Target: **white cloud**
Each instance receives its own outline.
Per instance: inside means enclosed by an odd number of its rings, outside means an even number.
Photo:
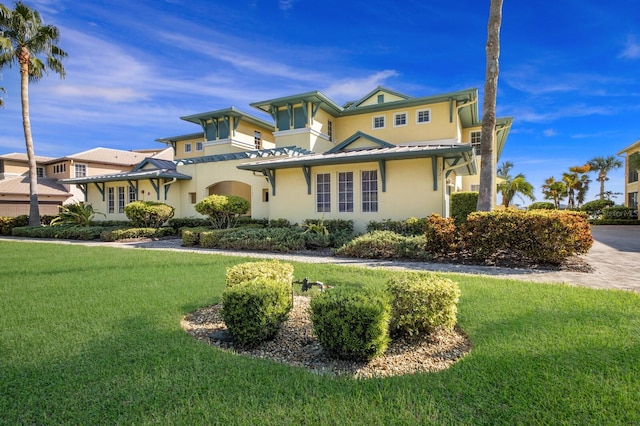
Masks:
[[[393,70],[384,70],[361,78],[352,78],[339,80],[326,88],[323,91],[326,95],[334,99],[345,101],[359,99],[379,85],[383,85],[386,80],[399,75],[397,71]]]
[[[544,136],[548,137],[552,137],[557,135],[558,133],[555,129],[551,129],[545,129],[543,132]]]
[[[295,1],[296,0],[279,0],[279,6],[280,10],[286,11],[292,8]]]
[[[630,59],[640,59],[640,42],[636,41],[635,37],[630,36],[627,41],[625,47],[621,53],[620,52],[619,58]]]

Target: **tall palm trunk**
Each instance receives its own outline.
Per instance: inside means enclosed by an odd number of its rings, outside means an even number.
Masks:
[[[496,185],[495,172],[495,140],[496,108],[497,89],[499,69],[500,39],[500,31],[502,16],[502,8],[503,0],[491,0],[488,27],[488,36],[486,46],[486,73],[484,89],[483,114],[482,124],[481,143],[480,187],[477,205],[477,211],[492,211],[495,206]]]
[[[23,125],[29,169],[30,194],[29,223],[30,226],[40,226],[40,221],[37,183],[37,168],[30,122],[29,107],[29,67],[30,55],[28,49],[22,48],[18,53],[18,60],[20,65],[21,87],[21,97]]]

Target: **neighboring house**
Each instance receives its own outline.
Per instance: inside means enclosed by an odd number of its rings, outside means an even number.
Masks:
[[[638,178],[638,170],[630,168],[628,160],[630,156],[636,152],[640,152],[640,139],[617,153],[617,155],[625,155],[625,175],[624,202],[625,206],[637,209],[639,208],[638,194],[640,189]]]
[[[85,196],[81,188],[75,185],[61,184],[61,179],[118,173],[130,170],[137,165],[146,157],[163,151],[163,149],[129,151],[105,148],[95,148],[90,150],[59,158],[36,156],[36,160],[38,179],[38,195],[41,215],[57,215],[59,210],[58,205],[80,201],[85,201]],[[26,154],[20,153],[0,154],[0,216],[15,216],[29,213],[29,196],[28,159]],[[173,158],[172,153],[168,151],[169,161]]]
[[[272,123],[232,108],[180,117],[199,126],[201,132],[157,140],[170,146],[175,156],[173,165],[144,160],[132,173],[63,179],[64,184],[83,185],[88,200],[96,210],[107,213],[107,219],[122,219],[125,203],[141,197],[167,203],[176,209],[175,217],[198,217],[194,204],[211,194],[239,195],[251,202],[251,217],[272,219],[285,218],[294,223],[310,218],[340,219],[353,220],[357,231],[364,231],[368,221],[428,216],[433,213],[449,216],[449,196],[451,192],[473,190],[478,181],[479,160],[475,151],[481,126],[478,116],[478,96],[476,88],[433,96],[414,98],[379,86],[361,99],[340,106],[320,92],[316,91],[253,103],[252,106],[270,115]],[[496,127],[496,163],[506,140],[512,118],[500,118]]]

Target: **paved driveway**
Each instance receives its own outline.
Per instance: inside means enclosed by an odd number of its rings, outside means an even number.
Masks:
[[[595,270],[591,273],[560,271],[547,271],[466,265],[428,263],[422,262],[406,262],[354,259],[284,254],[235,252],[207,249],[181,247],[181,240],[139,241],[120,243],[112,243],[48,240],[45,242],[60,243],[111,246],[125,248],[140,248],[162,250],[174,250],[189,251],[212,254],[235,255],[318,263],[329,263],[367,267],[412,270],[424,270],[487,275],[529,281],[563,283],[595,288],[629,290],[640,292],[640,226],[624,226],[609,225],[592,227],[594,246],[584,258]],[[21,239],[1,236],[0,239],[17,240]],[[43,242],[29,239],[22,241]]]

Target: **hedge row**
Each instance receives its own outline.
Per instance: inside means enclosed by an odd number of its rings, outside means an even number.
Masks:
[[[12,235],[17,237],[40,238],[64,239],[73,240],[92,240],[100,238],[100,234],[106,229],[103,227],[98,227],[90,226],[86,227],[69,225],[61,225],[59,226],[45,226],[29,227],[29,226],[13,228]]]
[[[173,235],[175,231],[170,227],[165,227],[161,228],[133,228],[119,229],[105,230],[100,233],[100,239],[103,241],[111,242],[124,239],[141,238],[160,238]]]
[[[213,248],[239,250],[253,250],[286,252],[306,249],[305,238],[301,229],[291,228],[240,228],[236,229],[227,229],[206,231],[200,233],[200,246],[204,248]]]

